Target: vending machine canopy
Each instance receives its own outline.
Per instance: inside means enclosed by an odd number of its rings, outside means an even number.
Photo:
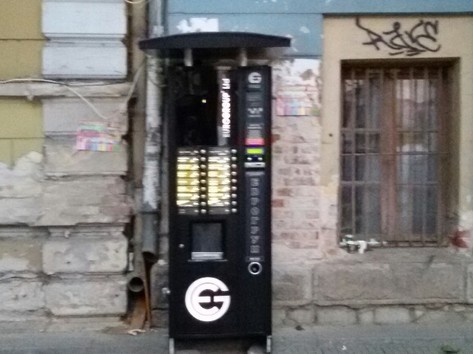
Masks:
[[[256,33],[244,32],[197,32],[193,33],[188,33],[171,35],[146,39],[139,42],[139,48],[151,54],[172,58],[178,58],[184,56],[185,60],[194,60],[214,58],[232,58],[244,56],[265,58],[280,57],[281,53],[273,50],[276,48],[283,48],[290,47],[291,43],[291,39],[286,37]]]

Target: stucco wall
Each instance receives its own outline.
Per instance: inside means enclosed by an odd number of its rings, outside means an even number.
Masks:
[[[127,308],[125,273],[128,263],[128,241],[123,232],[130,217],[132,205],[124,179],[128,169],[128,147],[123,137],[128,131],[127,105],[131,87],[129,82],[106,81],[109,77],[125,79],[127,54],[122,41],[126,32],[126,7],[123,1],[93,1],[3,0],[0,13],[0,47],[2,54],[0,67],[0,194],[0,321],[38,320],[40,324],[50,323],[60,318],[79,316],[111,316],[117,319]],[[114,128],[118,135],[117,149],[109,152],[77,150],[76,135],[82,122],[93,122]],[[95,56],[80,60],[84,47],[93,47]],[[71,86],[70,79],[77,80]]]
[[[313,118],[311,129],[296,117],[281,117],[276,114],[274,132],[278,136],[274,144],[275,151],[273,220],[275,252],[273,291],[275,303],[275,323],[292,324],[391,323],[471,320],[471,250],[460,250],[454,247],[417,249],[376,249],[364,254],[350,254],[339,249],[337,242],[339,163],[339,135],[341,111],[340,73],[342,60],[354,59],[393,60],[390,48],[377,49],[372,45],[362,44],[370,41],[366,34],[355,25],[355,17],[326,17],[324,23],[324,48],[320,75],[315,79],[321,83],[318,94],[322,97],[321,114]],[[473,17],[410,17],[394,16],[372,17],[361,16],[363,23],[374,31],[386,31],[396,21],[409,28],[422,19],[426,21],[439,21],[438,44],[442,47],[438,52],[426,51],[418,56],[424,58],[456,58],[458,90],[454,92],[456,108],[452,112],[459,126],[459,136],[449,144],[460,160],[458,166],[459,187],[457,199],[461,201],[455,212],[459,213],[458,227],[471,229],[469,197],[471,190],[471,149],[469,136],[472,112],[470,96],[473,91],[472,62],[473,45],[459,45],[458,39],[471,32]],[[278,183],[289,173],[292,154],[303,140],[311,141],[312,161],[299,151],[298,160],[311,161],[309,165],[315,176],[311,189],[318,216],[313,222],[310,233],[312,245],[296,229],[308,222],[295,212],[304,200],[294,191],[278,189]],[[282,150],[282,156],[278,156],[279,134],[289,143]],[[320,65],[317,60],[311,64],[312,70]],[[282,191],[287,194],[287,200],[280,197]],[[297,66],[297,58],[291,65]]]
[[[470,157],[469,152],[472,148],[470,137],[473,127],[469,118],[473,116],[473,105],[470,97],[473,90],[473,45],[467,42],[459,44],[459,39],[473,34],[473,17],[443,17],[435,16],[415,17],[361,17],[364,26],[378,32],[385,31],[392,27],[393,23],[398,22],[406,28],[413,28],[421,19],[427,21],[438,21],[439,30],[434,48],[440,47],[438,51],[431,51],[427,50],[414,57],[409,57],[405,55],[396,55],[395,59],[413,60],[422,59],[449,59],[456,60],[457,75],[454,79],[453,91],[454,101],[452,107],[452,120],[457,123],[457,133],[449,144],[456,155],[454,159],[460,162],[452,164],[453,168],[458,169],[453,175],[458,175],[458,181],[453,179],[450,183],[458,186],[458,196],[453,200],[459,200],[459,204],[455,210],[450,210],[450,214],[458,214],[458,223],[460,228],[469,229],[473,227],[471,194],[473,190],[471,175],[473,170],[473,161]],[[339,133],[341,110],[340,103],[340,73],[342,60],[393,60],[392,49],[382,45],[378,51],[375,46],[363,44],[369,41],[366,32],[356,26],[354,18],[327,18],[324,27],[324,35],[326,39],[324,47],[324,71],[323,103],[324,107],[322,147],[323,155],[321,168],[323,172],[321,177],[325,195],[332,205],[337,205],[339,165],[338,159],[332,158],[339,155]],[[329,229],[336,230],[335,219]]]

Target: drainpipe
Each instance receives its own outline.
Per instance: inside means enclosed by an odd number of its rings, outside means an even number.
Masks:
[[[128,275],[128,289],[133,293],[138,294],[132,319],[132,323],[138,323],[142,320],[146,321],[141,315],[140,308],[144,308],[150,326],[152,322],[152,314],[151,293],[150,289],[151,279],[150,275],[152,265],[158,260],[158,250],[159,242],[158,238],[159,226],[158,219],[160,203],[160,189],[161,185],[160,170],[162,139],[161,111],[162,101],[160,65],[160,59],[154,56],[146,56],[146,81],[141,92],[146,91],[144,107],[145,120],[144,125],[144,144],[142,152],[143,156],[143,166],[141,180],[141,195],[136,196],[139,201],[139,212],[135,221],[134,252],[134,271]],[[148,37],[155,37],[162,34],[162,0],[149,0],[148,5]]]
[[[161,96],[160,89],[157,87],[159,74],[157,72],[158,62],[158,58],[148,58],[147,63],[148,71],[147,75],[146,114],[146,130],[144,156],[143,193],[142,198],[142,251],[144,258],[148,261],[155,262],[157,258],[158,243],[157,239],[158,229],[158,221],[160,177],[159,165],[161,152],[161,133],[160,100]]]
[[[146,80],[141,84],[137,85],[137,91],[139,95],[136,110],[138,114],[144,114],[143,120],[135,120],[133,128],[136,132],[144,131],[143,135],[138,133],[135,138],[137,142],[145,141],[141,147],[137,145],[134,150],[134,160],[139,161],[134,167],[135,185],[142,185],[137,190],[136,198],[138,209],[138,214],[135,220],[134,239],[134,251],[133,270],[128,276],[128,287],[131,292],[140,293],[147,288],[146,269],[157,260],[158,250],[158,218],[159,206],[160,172],[159,165],[161,157],[161,117],[160,113],[161,101],[160,77],[159,72],[159,59],[154,56],[145,56],[141,50],[133,50],[133,56],[134,70],[138,70],[139,63],[146,59]],[[133,28],[134,33],[133,37],[136,42],[132,44],[137,48],[139,40],[145,36],[153,37],[159,34],[162,13],[161,0],[149,0],[147,9],[144,4],[138,3],[131,7],[135,21]],[[143,28],[145,22],[149,22],[148,28]]]
[[[146,108],[145,138],[144,157],[143,188],[141,217],[142,221],[142,252],[146,262],[157,262],[158,254],[158,216],[160,200],[159,195],[161,185],[160,180],[160,168],[162,137],[162,123],[161,114],[162,100],[160,66],[160,59],[155,56],[147,56]],[[162,0],[149,1],[149,37],[154,37],[162,35],[163,11],[163,7]]]

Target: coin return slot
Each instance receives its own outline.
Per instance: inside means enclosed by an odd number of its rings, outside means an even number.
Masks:
[[[257,262],[253,262],[248,265],[248,267],[249,273],[253,275],[259,275],[262,271],[262,267],[261,263]]]

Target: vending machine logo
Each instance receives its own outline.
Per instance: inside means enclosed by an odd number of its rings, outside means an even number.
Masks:
[[[258,72],[251,72],[248,76],[248,82],[251,84],[260,84],[262,81],[262,75]]]
[[[195,319],[204,322],[213,322],[223,317],[230,307],[231,297],[228,293],[229,289],[221,280],[210,277],[206,277],[195,280],[188,288],[185,295],[185,304],[188,311]]]

